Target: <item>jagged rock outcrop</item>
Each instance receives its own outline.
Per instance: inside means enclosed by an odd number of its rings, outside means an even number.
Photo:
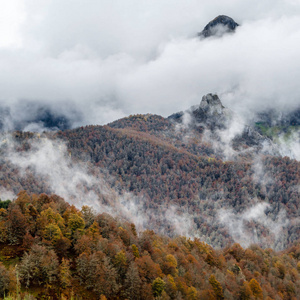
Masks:
[[[225,33],[235,32],[236,27],[240,25],[237,23],[231,18],[227,16],[223,15],[220,15],[214,19],[207,24],[204,28],[202,32],[198,33],[198,36],[205,38],[212,36],[221,36]]]
[[[204,124],[212,130],[226,128],[231,120],[232,116],[232,112],[228,109],[223,106],[220,99],[219,99],[218,95],[214,94],[208,94],[203,96],[198,108],[192,111],[192,113],[197,123]]]
[[[183,121],[184,114],[189,114],[191,118],[189,119],[192,127],[198,126],[208,128],[213,131],[217,129],[225,129],[229,124],[232,118],[233,112],[223,106],[220,99],[219,99],[218,95],[212,93],[203,96],[199,106],[195,106],[191,107],[188,111],[176,113],[168,117],[170,119],[180,123]]]

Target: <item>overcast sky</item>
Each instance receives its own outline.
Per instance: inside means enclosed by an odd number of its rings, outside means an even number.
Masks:
[[[141,113],[154,113],[166,116],[199,103],[203,95],[211,92],[218,93],[225,106],[246,115],[249,109],[260,108],[265,106],[292,107],[300,104],[300,0],[200,0],[174,1],[168,0],[97,0],[10,0],[0,2],[0,105],[11,107],[14,117],[25,118],[25,114],[30,112],[18,109],[20,102],[32,101],[52,107],[54,111],[65,113],[75,118],[73,126],[88,124],[103,124],[130,114]],[[221,14],[228,15],[241,25],[235,34],[201,41],[195,37],[209,21]],[[81,118],[74,114],[74,110],[81,111]]]

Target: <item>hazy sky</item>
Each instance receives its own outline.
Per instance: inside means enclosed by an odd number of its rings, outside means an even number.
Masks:
[[[192,0],[188,1],[154,0],[150,1],[134,0],[11,0],[0,2],[0,104],[11,108],[13,118],[25,118],[30,111],[18,108],[21,102],[35,102],[52,107],[54,111],[63,112],[75,119],[73,126],[85,124],[102,124],[130,114],[139,113],[154,113],[166,116],[199,103],[203,95],[212,92],[218,93],[224,104],[231,109],[247,114],[248,110],[255,107],[276,106],[292,107],[300,104],[300,0],[222,0]],[[200,41],[195,36],[212,19],[221,14],[228,15],[241,25],[234,35],[228,35],[218,39],[213,38]],[[75,109],[81,111],[81,119],[74,113]]]

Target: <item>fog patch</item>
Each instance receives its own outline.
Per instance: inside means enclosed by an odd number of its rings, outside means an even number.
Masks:
[[[238,213],[231,209],[220,209],[218,213],[218,219],[220,223],[224,225],[235,242],[240,243],[243,247],[247,247],[251,244],[270,245],[279,250],[280,247],[284,246],[282,242],[284,239],[283,232],[289,223],[286,215],[286,211],[282,209],[280,210],[275,219],[270,216],[269,212],[272,208],[270,204],[265,202],[260,202],[245,210],[244,212]]]
[[[300,161],[300,130],[296,131],[294,131],[291,135],[287,137],[283,135],[280,135],[277,141],[277,143],[279,146],[279,150],[281,155],[290,157],[291,159],[295,159],[299,161]]]
[[[274,183],[274,180],[269,176],[268,175],[265,170],[261,155],[257,155],[256,158],[254,158],[252,165],[253,174],[252,175],[252,179],[254,183],[259,184],[264,187],[268,184],[270,184]]]
[[[165,214],[165,216],[166,222],[170,224],[174,229],[176,234],[182,236],[184,236],[194,238],[196,237],[196,232],[197,226],[194,221],[192,215],[186,211],[182,208],[180,208],[174,205],[173,204],[170,208],[169,206]]]
[[[49,186],[52,192],[64,198],[65,200],[78,207],[85,205],[91,206],[98,211],[102,208],[98,200],[97,192],[104,196],[108,195],[110,190],[101,177],[97,178],[90,174],[88,167],[82,164],[72,162],[70,155],[65,144],[59,141],[47,139],[42,137],[29,142],[30,146],[30,150],[21,152],[15,151],[16,145],[12,142],[8,143],[8,147],[6,151],[6,159],[19,169],[20,175],[25,177],[28,171],[45,180]]]
[[[232,118],[228,121],[224,128],[215,130],[213,133],[210,129],[205,129],[203,136],[203,141],[207,142],[211,144],[215,152],[221,154],[224,160],[234,160],[238,155],[242,153],[242,150],[238,150],[234,149],[233,145],[233,141],[236,137],[241,136],[244,131],[246,126],[241,119],[234,114]]]
[[[13,200],[17,197],[16,196],[13,192],[2,187],[0,187],[0,198],[2,201],[5,200]]]

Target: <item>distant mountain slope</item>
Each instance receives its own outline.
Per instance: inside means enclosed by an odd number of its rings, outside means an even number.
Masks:
[[[241,218],[240,225],[249,237],[260,241],[261,235],[268,236],[262,243],[280,248],[298,237],[298,225],[288,226],[286,222],[278,219],[285,212],[292,223],[293,217],[297,218],[298,214],[293,208],[299,204],[299,193],[296,187],[300,184],[300,163],[287,158],[265,157],[254,164],[247,162],[225,162],[221,160],[198,156],[188,151],[188,147],[178,147],[149,133],[136,131],[128,128],[118,129],[106,127],[89,126],[85,128],[62,132],[58,136],[68,142],[68,146],[73,156],[80,160],[88,158],[99,167],[107,169],[112,176],[112,185],[129,191],[140,197],[136,205],[141,208],[142,213],[156,214],[156,220],[152,218],[150,227],[172,235],[173,230],[165,216],[174,207],[178,213],[193,220],[190,234],[197,234],[214,245],[221,246],[231,240],[232,230],[220,221],[223,210],[233,210],[238,215],[260,202],[267,203],[262,215],[263,223],[255,217],[252,221]],[[273,222],[277,222],[282,225],[279,235],[275,234],[270,226]]]
[[[300,138],[300,108],[291,111],[287,112],[283,111],[280,111],[273,109],[268,110],[257,113],[254,120],[256,128],[264,135],[269,137],[273,139],[281,135],[287,138],[294,133],[298,133]]]

